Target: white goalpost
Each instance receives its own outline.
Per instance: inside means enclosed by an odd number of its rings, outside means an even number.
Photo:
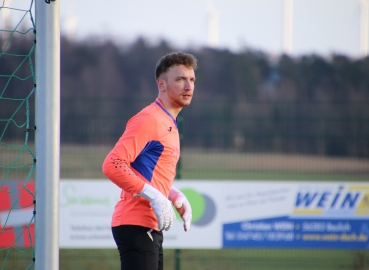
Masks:
[[[35,122],[36,126],[35,135],[36,167],[36,172],[35,177],[36,181],[35,232],[35,270],[42,270],[59,269],[59,192],[60,158],[60,0],[36,0],[35,6],[36,20],[36,80],[35,103]]]

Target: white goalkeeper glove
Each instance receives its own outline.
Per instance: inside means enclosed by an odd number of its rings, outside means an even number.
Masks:
[[[185,195],[180,191],[174,187],[172,187],[169,193],[168,197],[170,201],[172,201],[173,206],[175,207],[177,211],[180,215],[184,223],[183,225],[185,231],[188,231],[190,227],[192,219],[192,209],[190,204]]]
[[[153,209],[158,221],[158,227],[160,231],[164,230],[168,231],[173,224],[176,218],[170,202],[162,193],[150,185],[145,184],[144,189],[138,194],[133,195],[136,196],[140,196],[150,201],[150,205]]]

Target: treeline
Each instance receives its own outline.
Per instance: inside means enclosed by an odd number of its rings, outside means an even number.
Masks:
[[[246,49],[238,54],[230,51],[206,48],[194,49],[189,48],[185,51],[195,54],[200,65],[196,73],[196,88],[193,103],[182,111],[181,130],[183,134],[182,145],[186,147],[202,147],[238,151],[298,153],[365,157],[369,157],[369,58],[353,59],[343,55],[333,55],[327,58],[315,54],[298,57],[291,57],[287,55],[271,56],[263,52]],[[113,144],[123,131],[127,120],[145,105],[153,101],[157,95],[157,89],[154,77],[155,64],[160,57],[168,52],[177,50],[164,41],[154,45],[140,38],[131,44],[123,45],[108,41],[98,42],[94,40],[72,41],[62,37],[61,48],[62,143],[104,143]],[[25,83],[13,77],[10,81],[5,77],[0,77],[1,89],[6,85],[7,89],[3,93],[3,97],[17,97],[26,95],[18,84]],[[16,65],[13,60],[5,61],[0,57],[0,74],[10,74]],[[26,43],[15,40],[10,50],[19,52],[28,51],[24,47]],[[0,104],[3,115],[11,115],[12,106]],[[16,73],[23,78],[27,76],[27,65],[23,65]],[[10,131],[3,136],[12,136]]]

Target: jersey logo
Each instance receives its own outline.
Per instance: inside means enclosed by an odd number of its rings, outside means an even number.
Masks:
[[[168,130],[170,133],[172,129],[172,127],[169,127]]]

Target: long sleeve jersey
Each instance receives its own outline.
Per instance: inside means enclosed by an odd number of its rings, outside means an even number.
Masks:
[[[105,175],[114,183],[122,189],[120,201],[116,204],[112,219],[111,226],[128,225],[138,225],[158,230],[157,226],[158,222],[153,210],[149,205],[149,201],[139,196],[133,195],[140,193],[147,182],[167,197],[173,183],[176,173],[176,165],[179,159],[180,151],[179,135],[177,125],[177,121],[167,112],[159,99],[154,102],[143,109],[129,120],[123,134],[105,159],[102,168]]]

